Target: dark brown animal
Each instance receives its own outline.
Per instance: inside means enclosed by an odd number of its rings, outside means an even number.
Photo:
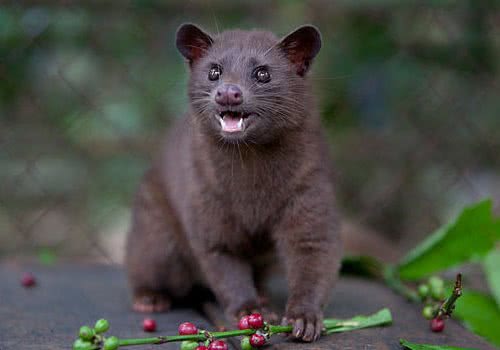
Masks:
[[[314,26],[303,26],[280,40],[272,33],[263,31],[227,31],[211,37],[193,24],[184,24],[177,31],[177,47],[190,65],[189,90],[190,111],[170,130],[160,157],[146,175],[135,198],[132,227],[129,235],[126,262],[136,310],[146,312],[168,310],[172,298],[185,296],[195,283],[202,283],[211,289],[229,316],[233,317],[261,307],[261,277],[265,274],[268,255],[277,255],[285,268],[288,282],[289,294],[284,321],[294,325],[293,336],[306,341],[318,339],[322,326],[322,312],[336,278],[341,256],[341,245],[334,204],[334,193],[328,149],[307,77],[308,70],[321,45],[320,33]]]

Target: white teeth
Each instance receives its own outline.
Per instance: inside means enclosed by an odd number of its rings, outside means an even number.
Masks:
[[[239,119],[236,125],[234,123],[234,119],[229,118],[229,123],[226,121],[224,119],[220,114],[215,114],[218,119],[222,130],[228,132],[235,132],[242,131],[244,128],[244,122],[243,117],[239,118]]]
[[[218,114],[216,114],[216,116],[218,119],[221,125],[222,129],[224,129],[225,125],[225,124],[222,117]]]

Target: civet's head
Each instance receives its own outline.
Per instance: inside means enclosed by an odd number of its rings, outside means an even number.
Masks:
[[[272,141],[289,130],[299,128],[308,114],[310,92],[305,81],[305,77],[314,58],[321,48],[321,37],[319,31],[313,26],[308,25],[300,27],[282,39],[278,39],[274,34],[264,31],[227,31],[211,36],[193,24],[182,24],[177,32],[176,45],[181,54],[187,59],[190,67],[189,96],[192,110],[207,132],[226,142],[239,142],[262,144]]]

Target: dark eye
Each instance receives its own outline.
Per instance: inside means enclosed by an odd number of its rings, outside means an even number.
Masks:
[[[266,67],[259,67],[255,70],[254,75],[256,80],[261,83],[266,83],[270,81],[271,79],[270,73]]]
[[[211,68],[208,75],[209,80],[214,81],[219,79],[221,74],[222,74],[222,69],[219,65],[215,65],[211,67]]]

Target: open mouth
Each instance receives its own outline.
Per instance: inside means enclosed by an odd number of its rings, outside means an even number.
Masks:
[[[216,115],[221,125],[222,130],[229,133],[240,132],[244,130],[246,126],[245,123],[246,119],[251,115],[246,113],[241,112],[229,111],[224,111]]]

